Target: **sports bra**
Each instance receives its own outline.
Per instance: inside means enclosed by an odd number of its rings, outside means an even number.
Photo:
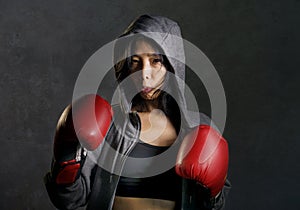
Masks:
[[[154,176],[142,178],[134,178],[121,176],[116,190],[116,196],[148,198],[161,199],[175,201],[181,198],[181,179],[176,173],[174,167],[163,173]],[[170,147],[168,146],[156,146],[148,144],[139,140],[139,141],[129,155],[130,157],[141,158],[153,157],[154,156],[160,154],[165,151]],[[131,165],[126,162],[125,161],[124,170],[130,170],[132,173],[132,175],[138,174],[138,172],[147,168],[147,167],[151,167],[151,164],[158,164],[153,162],[140,165]]]

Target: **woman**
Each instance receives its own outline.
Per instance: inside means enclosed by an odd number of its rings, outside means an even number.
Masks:
[[[45,182],[50,198],[56,207],[62,209],[73,209],[88,204],[87,209],[111,209],[116,210],[157,209],[161,210],[182,209],[220,209],[224,207],[225,195],[229,188],[229,183],[225,182],[228,162],[228,151],[226,142],[220,135],[206,116],[200,113],[187,112],[184,91],[184,53],[179,26],[173,20],[163,17],[144,15],[135,20],[115,43],[114,58],[116,78],[119,83],[121,98],[120,105],[112,107],[103,99],[99,96],[89,95],[82,98],[67,107],[59,120],[54,143],[54,155],[51,171],[45,177]],[[207,145],[216,145],[213,151],[203,152]],[[209,154],[203,159],[205,153]]]

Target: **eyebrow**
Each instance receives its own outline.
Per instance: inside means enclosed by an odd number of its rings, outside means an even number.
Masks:
[[[146,54],[146,56],[150,57],[154,57],[159,56],[160,58],[161,54],[157,53],[143,53],[141,54]],[[139,54],[133,54],[132,57],[135,56],[139,57],[141,55]]]

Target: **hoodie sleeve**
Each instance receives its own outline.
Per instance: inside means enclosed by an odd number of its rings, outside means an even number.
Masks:
[[[215,198],[211,198],[210,195],[209,190],[198,183],[194,180],[188,179],[183,179],[182,205],[181,209],[186,210],[223,210],[225,209],[225,201],[228,193],[231,187],[230,181],[226,180],[225,184],[220,194]]]
[[[225,201],[228,194],[230,190],[231,186],[230,182],[228,181],[230,180],[226,180],[225,184],[220,194],[217,198],[213,200],[213,202],[211,206],[212,206],[212,210],[221,210],[225,209]]]
[[[85,162],[80,176],[73,184],[69,185],[57,185],[51,177],[51,173],[49,172],[45,175],[44,180],[47,191],[50,199],[56,208],[65,210],[74,209],[86,205],[91,191],[91,187],[93,182],[96,168],[96,166],[93,162],[88,156]]]

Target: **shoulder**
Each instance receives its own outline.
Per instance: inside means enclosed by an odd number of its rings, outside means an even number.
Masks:
[[[189,119],[190,122],[192,122],[190,126],[190,128],[194,128],[200,125],[201,127],[201,125],[206,126],[204,125],[209,126],[216,130],[216,131],[220,132],[220,131],[211,118],[207,115],[205,113],[192,111],[187,110],[186,114]]]

